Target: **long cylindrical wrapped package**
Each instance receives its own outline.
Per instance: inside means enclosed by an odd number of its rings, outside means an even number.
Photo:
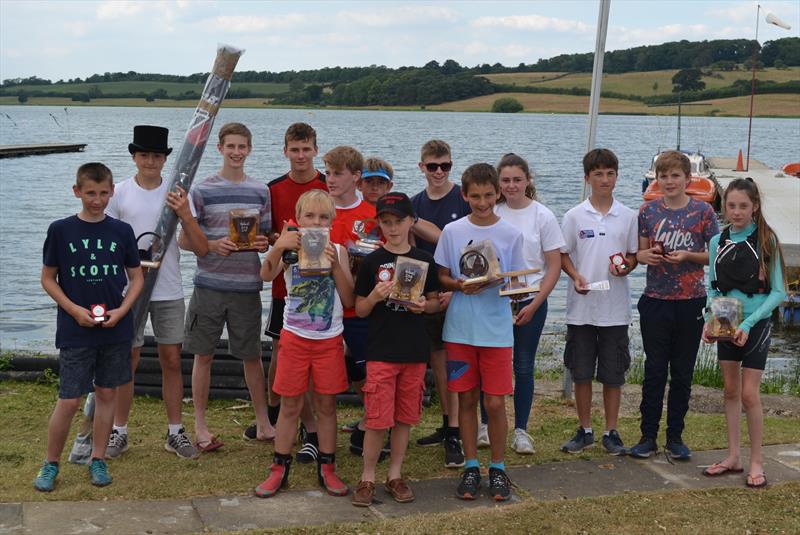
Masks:
[[[232,75],[243,50],[227,45],[218,45],[215,61],[189,125],[169,179],[168,191],[173,192],[179,186],[188,192],[190,188],[206,146],[217,113],[230,87]],[[149,252],[149,268],[145,273],[143,290],[134,307],[134,326],[138,331],[146,320],[149,304],[159,271],[158,267],[168,248],[173,244],[179,217],[165,202],[154,233],[159,237],[152,242]]]

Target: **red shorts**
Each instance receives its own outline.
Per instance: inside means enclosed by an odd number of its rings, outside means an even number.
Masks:
[[[507,395],[513,393],[513,381],[512,347],[481,347],[457,343],[445,342],[445,348],[447,352],[448,390],[455,392],[465,392],[480,386],[484,393],[492,395]]]
[[[392,363],[377,361],[367,361],[367,375],[366,382],[363,387],[365,410],[365,427],[374,430],[383,430],[393,427],[396,422],[413,425],[419,422],[425,385],[424,380],[426,369],[426,363]]]
[[[313,382],[313,390],[320,394],[336,394],[346,391],[348,387],[344,356],[344,343],[341,335],[332,338],[319,340],[304,338],[282,328],[280,339],[280,352],[273,390],[279,395],[292,397],[303,394],[308,390],[309,376]]]

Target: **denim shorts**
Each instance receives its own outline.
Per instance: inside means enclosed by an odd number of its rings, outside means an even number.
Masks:
[[[60,378],[59,399],[75,399],[94,391],[94,385],[103,388],[113,388],[127,383],[132,380],[131,362],[131,342],[87,347],[61,348],[59,358],[59,374]]]
[[[152,301],[149,303],[148,312],[156,343],[161,344],[181,344],[184,339],[184,330],[185,304],[182,298],[181,299],[162,301]],[[146,321],[141,325],[139,330],[135,334],[133,345],[134,349],[144,346]]]

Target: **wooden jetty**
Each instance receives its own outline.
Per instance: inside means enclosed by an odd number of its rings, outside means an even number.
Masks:
[[[25,156],[72,152],[82,152],[87,144],[85,143],[70,144],[64,143],[56,143],[52,144],[11,145],[0,146],[0,158],[22,157]]]
[[[769,167],[761,162],[751,159],[748,171],[735,171],[737,158],[712,157],[708,159],[720,194],[733,179],[750,177],[757,183],[762,197],[763,213],[766,220],[776,233],[782,245],[789,279],[794,280],[800,272],[800,179]]]

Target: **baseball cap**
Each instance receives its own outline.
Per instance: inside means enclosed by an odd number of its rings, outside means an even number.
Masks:
[[[414,211],[410,200],[407,195],[401,192],[389,192],[380,197],[376,204],[376,215],[378,216],[384,213],[391,213],[398,216],[415,218]]]
[[[362,172],[361,177],[362,179],[370,177],[378,177],[382,178],[387,181],[391,181],[392,179],[384,168],[379,168],[379,169],[372,171],[365,169]]]

